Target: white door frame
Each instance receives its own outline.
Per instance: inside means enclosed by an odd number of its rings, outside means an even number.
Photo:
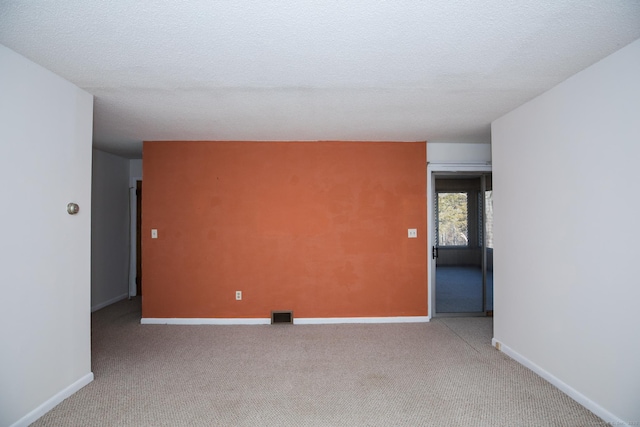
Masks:
[[[428,317],[431,318],[435,317],[435,285],[434,281],[435,261],[432,256],[431,249],[435,242],[434,196],[435,176],[439,173],[481,173],[492,172],[492,165],[489,163],[466,163],[462,164],[450,163],[434,163],[428,162],[427,167],[427,207],[428,229],[427,250],[429,262],[428,265]]]

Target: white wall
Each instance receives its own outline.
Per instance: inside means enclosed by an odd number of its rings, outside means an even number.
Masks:
[[[0,353],[0,425],[27,425],[69,395],[92,380],[90,344],[90,261],[92,96],[0,44],[0,198],[2,205],[0,212],[0,333],[2,349]],[[70,201],[80,205],[79,214],[70,216],[65,208]]]
[[[466,164],[470,163],[487,164],[491,162],[491,144],[477,143],[433,143],[427,142],[427,159],[428,163],[446,163]]]
[[[129,160],[94,149],[93,154],[92,185],[92,209],[91,304],[92,312],[129,296],[128,275],[129,257]]]
[[[133,178],[141,178],[142,176],[142,159],[131,159],[130,161],[129,159],[130,167],[130,177]]]
[[[494,204],[495,279],[494,300],[494,337],[507,352],[540,372],[594,412],[609,421],[640,422],[640,276],[638,272],[640,204],[637,187],[640,156],[640,44],[638,40],[494,122],[492,128]]]

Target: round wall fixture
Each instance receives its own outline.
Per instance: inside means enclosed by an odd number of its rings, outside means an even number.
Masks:
[[[79,211],[79,205],[75,203],[69,203],[67,206],[67,211],[70,215],[74,215],[78,213]]]

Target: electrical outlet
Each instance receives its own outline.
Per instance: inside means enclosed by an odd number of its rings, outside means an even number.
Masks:
[[[151,232],[151,238],[153,239],[157,239],[158,237],[158,230],[156,229],[152,229]]]
[[[417,229],[408,229],[408,238],[417,238]]]
[[[236,291],[235,295],[235,299],[238,300],[242,300],[242,291]]]

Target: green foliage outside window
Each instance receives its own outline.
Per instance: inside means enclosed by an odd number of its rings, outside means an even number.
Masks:
[[[441,246],[468,246],[468,197],[467,193],[438,193],[438,244]]]

